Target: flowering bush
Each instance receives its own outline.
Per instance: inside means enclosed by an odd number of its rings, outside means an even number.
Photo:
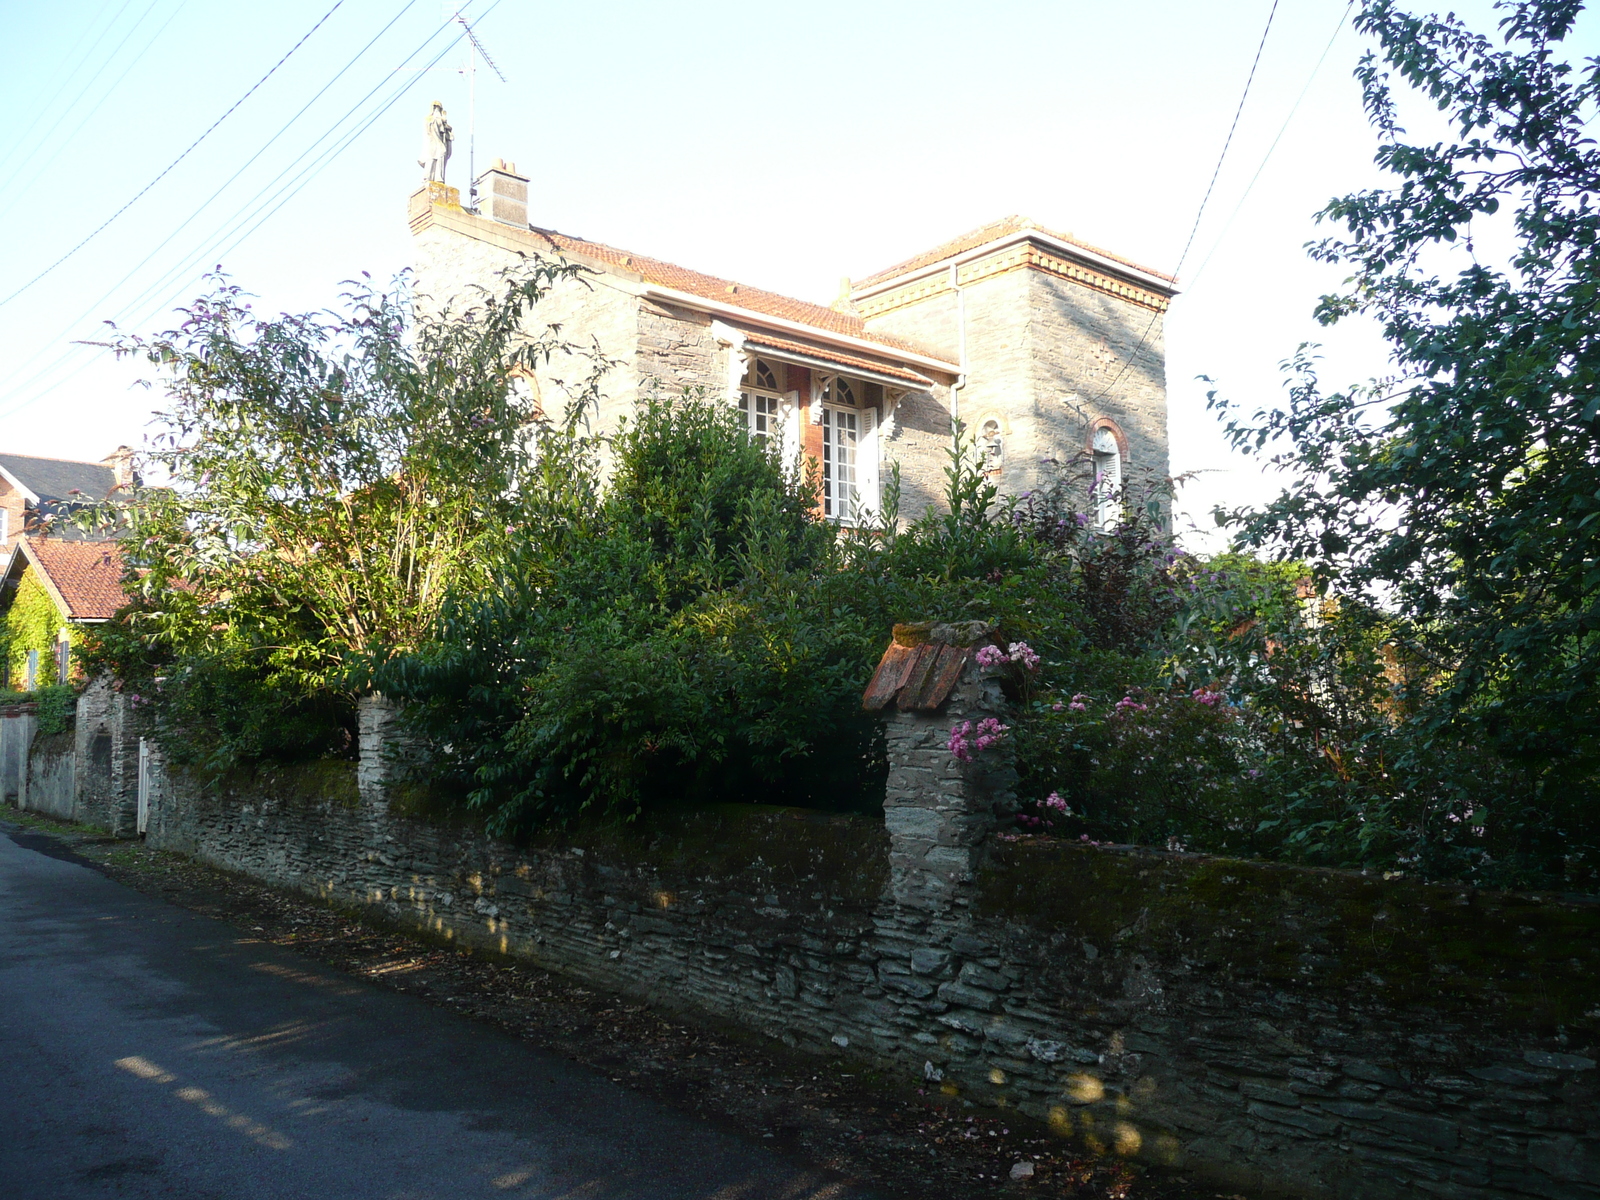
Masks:
[[[1197,826],[1241,833],[1239,785],[1245,769],[1245,744],[1237,714],[1219,693],[1203,689],[1190,692],[1137,688],[1108,701],[1083,693],[1033,704],[1029,720],[1018,725],[1018,751],[1029,779],[1054,781],[1043,801],[1024,806],[1017,823],[1032,832],[1163,845],[1173,838],[1192,839]]]
[[[952,727],[947,745],[952,756],[963,762],[972,762],[977,755],[981,754],[1002,740],[1011,728],[994,718],[987,718],[980,721],[975,728],[971,721],[965,721]]]

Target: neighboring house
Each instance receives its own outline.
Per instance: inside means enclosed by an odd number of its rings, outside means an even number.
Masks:
[[[69,681],[75,674],[71,653],[85,626],[109,621],[126,602],[122,583],[123,567],[119,545],[115,542],[32,537],[24,535],[15,542],[14,550],[0,578],[0,651],[3,655],[4,686],[10,690],[31,691],[40,686]]]
[[[113,498],[118,491],[135,486],[139,482],[132,468],[132,450],[121,447],[98,463],[43,458],[13,454],[0,454],[0,569],[8,560],[22,535],[70,540],[102,540],[103,535],[82,532],[71,520],[72,511]]]
[[[599,348],[622,365],[608,375],[598,416],[601,428],[613,428],[644,394],[699,390],[739,408],[751,432],[821,465],[824,515],[846,523],[877,509],[891,463],[902,470],[902,514],[912,518],[943,496],[953,417],[976,436],[992,479],[1008,495],[1067,481],[1105,521],[1117,515],[1106,494],[1125,483],[1133,500],[1164,493],[1169,475],[1162,319],[1176,288],[1174,279],[1020,218],[1007,218],[846,286],[833,306],[808,303],[528,223],[527,179],[501,161],[479,179],[480,212],[462,209],[458,189],[431,182],[410,197],[419,303],[440,307],[496,285],[498,273],[530,255],[567,259],[594,273],[554,290],[534,316],[537,326],[558,321],[567,340]],[[542,366],[528,383],[541,405],[561,404],[564,379],[582,372],[570,359]]]

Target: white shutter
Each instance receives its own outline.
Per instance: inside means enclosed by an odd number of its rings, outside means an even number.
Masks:
[[[858,508],[860,524],[869,524],[875,521],[880,510],[879,432],[877,408],[865,406],[860,412],[861,425],[857,452]]]

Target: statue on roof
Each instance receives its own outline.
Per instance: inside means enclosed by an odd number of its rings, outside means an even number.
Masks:
[[[441,101],[434,100],[426,120],[423,158],[418,160],[418,165],[424,168],[426,182],[444,183],[446,169],[453,142],[453,133]]]

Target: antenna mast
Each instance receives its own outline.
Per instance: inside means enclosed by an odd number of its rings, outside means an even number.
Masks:
[[[477,70],[477,59],[480,55],[488,66],[502,82],[508,82],[490,55],[479,40],[475,32],[459,9],[453,18],[462,27],[469,42],[469,64],[459,72],[467,76],[469,87],[469,209],[477,211],[477,196],[475,162],[475,81]]]

